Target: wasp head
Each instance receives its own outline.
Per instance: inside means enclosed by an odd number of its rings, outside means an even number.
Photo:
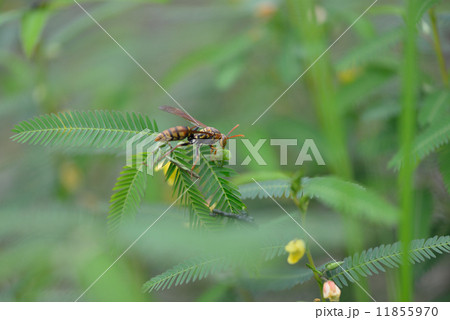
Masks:
[[[240,137],[244,137],[244,135],[236,135],[230,136],[231,132],[235,130],[239,125],[239,124],[237,125],[231,129],[227,135],[223,134],[221,134],[221,138],[220,138],[219,142],[222,148],[225,148],[227,143],[227,140],[231,138]]]

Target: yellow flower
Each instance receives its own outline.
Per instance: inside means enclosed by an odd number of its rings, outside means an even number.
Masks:
[[[341,290],[339,288],[333,281],[329,280],[323,284],[323,297],[330,300],[330,302],[338,302],[341,294]]]
[[[295,239],[291,241],[285,246],[285,250],[289,253],[288,259],[287,260],[289,264],[294,264],[298,262],[303,256],[305,253],[305,243],[303,240]]]
[[[161,162],[155,169],[155,171],[159,171],[162,169],[164,173],[165,174],[166,174],[169,168],[170,164],[170,162],[168,162],[163,166],[161,166]],[[169,186],[172,186],[174,183],[175,178],[176,170],[171,174],[171,176],[167,178],[167,182]]]

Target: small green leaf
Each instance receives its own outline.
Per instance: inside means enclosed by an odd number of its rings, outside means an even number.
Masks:
[[[380,223],[384,223],[388,225],[393,225],[397,222],[399,214],[397,208],[372,191],[368,190],[357,184],[340,179],[336,177],[319,177],[305,180],[302,184],[304,195],[311,197],[317,197],[318,200],[332,207],[341,213],[366,219],[366,220]]]
[[[21,25],[21,35],[22,45],[26,55],[29,59],[33,54],[35,49],[40,40],[42,32],[49,17],[49,10],[42,8],[38,8],[27,12],[23,15]]]

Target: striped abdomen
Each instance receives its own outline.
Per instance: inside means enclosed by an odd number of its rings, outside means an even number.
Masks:
[[[176,140],[182,140],[188,137],[191,133],[191,128],[186,126],[175,126],[177,127],[172,127],[163,131],[156,136],[155,141],[160,141],[164,142]]]

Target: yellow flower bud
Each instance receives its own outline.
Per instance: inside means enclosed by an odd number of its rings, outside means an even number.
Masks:
[[[330,302],[338,302],[341,294],[341,290],[339,288],[333,281],[329,280],[323,284],[323,297],[330,300]]]
[[[305,243],[303,240],[295,239],[291,241],[285,246],[285,250],[289,253],[288,259],[287,260],[289,264],[294,264],[298,262],[303,256],[305,253]]]

